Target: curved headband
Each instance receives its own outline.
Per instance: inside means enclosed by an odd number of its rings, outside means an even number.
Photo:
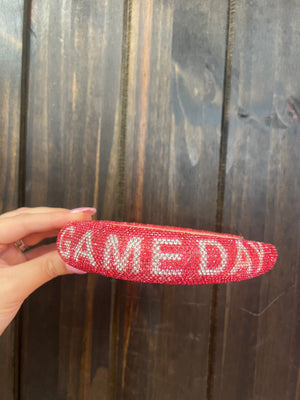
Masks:
[[[57,248],[64,261],[75,268],[119,279],[152,283],[183,284],[212,284],[243,280],[255,277],[269,271],[274,265],[277,258],[277,251],[273,245],[259,242],[248,241],[239,236],[171,227],[107,221],[91,221],[89,222],[72,222],[63,227],[57,239]]]

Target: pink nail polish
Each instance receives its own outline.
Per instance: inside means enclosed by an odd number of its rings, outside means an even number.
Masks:
[[[70,212],[73,213],[84,213],[92,215],[96,214],[97,210],[95,208],[87,207],[82,207],[80,208],[76,208],[71,210]]]
[[[69,265],[70,264],[65,264],[67,270],[72,273],[77,274],[87,274],[87,272],[85,271],[80,270]]]

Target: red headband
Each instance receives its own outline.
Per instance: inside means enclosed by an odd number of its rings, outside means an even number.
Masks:
[[[58,251],[65,262],[78,269],[120,279],[152,283],[185,284],[202,284],[238,281],[255,277],[269,271],[274,265],[277,258],[277,251],[273,245],[258,242],[248,241],[239,236],[171,227],[103,221],[93,221],[89,222],[73,222],[68,224],[60,231],[57,241]]]

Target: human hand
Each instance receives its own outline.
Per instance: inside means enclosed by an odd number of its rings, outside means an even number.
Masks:
[[[0,336],[17,313],[25,299],[36,289],[48,281],[58,276],[75,272],[80,273],[83,272],[71,268],[65,264],[57,252],[55,243],[30,249],[44,239],[57,236],[60,229],[68,222],[78,220],[78,221],[91,220],[96,211],[94,208],[81,208],[73,210],[43,207],[36,208],[22,208],[0,215]],[[28,250],[24,252],[15,245],[18,240],[22,241]]]

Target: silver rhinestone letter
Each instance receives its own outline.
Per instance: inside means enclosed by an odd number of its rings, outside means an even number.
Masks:
[[[93,256],[92,243],[92,231],[87,231],[82,237],[76,247],[74,257],[77,262],[81,257],[83,258],[87,258],[92,265],[96,267],[96,262]],[[84,252],[83,248],[85,244],[86,249]]]

